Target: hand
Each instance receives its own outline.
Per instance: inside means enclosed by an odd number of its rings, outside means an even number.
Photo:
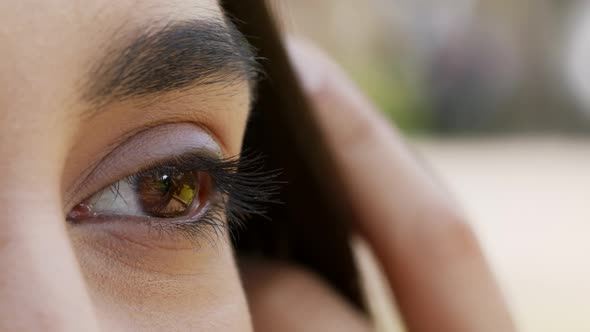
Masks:
[[[345,181],[345,188],[358,220],[356,227],[372,248],[386,274],[407,327],[409,331],[490,332],[508,332],[516,330],[506,305],[482,254],[475,236],[450,197],[416,159],[399,134],[358,90],[338,67],[317,49],[303,42],[290,40],[287,47],[307,95],[315,107],[317,120],[326,136],[329,147]],[[258,267],[253,274],[272,276],[273,283],[247,282],[256,278],[246,277],[246,287],[249,295],[253,294],[252,307],[256,331],[368,331],[370,325],[332,291],[304,272],[282,267]],[[314,295],[314,299],[302,306],[289,300],[304,291]]]

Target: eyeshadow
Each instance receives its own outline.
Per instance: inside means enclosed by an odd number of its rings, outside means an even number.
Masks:
[[[72,191],[71,198],[65,208],[71,208],[75,200],[82,200],[98,190],[120,179],[138,172],[157,160],[164,160],[188,153],[198,151],[202,154],[221,159],[223,158],[220,146],[208,131],[192,123],[179,123],[175,124],[167,124],[141,131],[128,139],[103,158],[96,168],[92,169],[80,184]]]

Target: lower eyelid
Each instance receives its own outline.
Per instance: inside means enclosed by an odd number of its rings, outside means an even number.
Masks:
[[[201,252],[206,252],[230,242],[217,238],[214,230],[208,227],[203,227],[201,237],[190,238],[180,232],[170,231],[159,231],[144,223],[113,219],[109,221],[94,223],[80,227],[71,227],[71,233],[79,242],[95,251],[136,268],[144,269],[151,264],[157,266],[177,257],[184,257],[189,254],[199,256]],[[158,262],[161,258],[164,262]]]
[[[209,245],[214,245],[218,241],[224,241],[228,234],[228,229],[222,207],[208,203],[198,215],[186,218],[166,219],[149,217],[109,216],[99,216],[88,222],[84,222],[77,226],[81,228],[89,227],[92,232],[103,232],[131,245],[139,245],[146,248],[173,250],[179,250],[198,249],[203,241],[208,242]]]
[[[144,238],[132,233],[125,234],[115,230],[106,230],[101,227],[89,227],[93,229],[82,227],[75,227],[71,235],[77,254],[81,256],[80,260],[84,263],[83,267],[86,273],[105,275],[107,281],[116,278],[128,279],[131,286],[145,282],[145,277],[150,275],[157,279],[162,276],[176,278],[183,278],[197,275],[204,270],[215,256],[214,252],[219,252],[219,248],[214,248],[204,244],[196,248],[186,240],[180,239],[176,242],[159,240],[152,238]],[[135,283],[133,278],[140,278]]]
[[[131,246],[136,246],[141,249],[145,249],[149,250],[153,249],[166,250],[182,251],[183,250],[194,250],[194,245],[190,242],[184,243],[188,241],[178,241],[178,239],[170,239],[173,241],[162,241],[164,236],[160,235],[158,239],[154,241],[153,240],[142,241],[137,239],[138,237],[134,234],[130,234],[113,230],[106,230],[105,232],[109,235],[122,242],[127,243]]]

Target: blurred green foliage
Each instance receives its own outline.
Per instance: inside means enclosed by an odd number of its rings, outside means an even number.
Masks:
[[[402,130],[407,133],[421,133],[433,130],[433,121],[432,114],[428,110],[426,101],[420,95],[417,87],[409,84],[407,80],[402,79],[401,75],[397,75],[395,68],[387,65],[376,62],[368,62],[363,65],[358,65],[350,66],[350,73],[353,79],[373,102]]]

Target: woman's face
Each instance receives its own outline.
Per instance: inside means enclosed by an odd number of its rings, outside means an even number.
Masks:
[[[217,0],[139,1],[75,0],[37,1],[5,1],[0,4],[0,150],[3,159],[0,165],[0,331],[92,331],[95,324],[106,330],[251,331],[250,318],[226,229],[224,195],[216,185],[232,179],[227,173],[233,166],[229,158],[239,154],[249,109],[252,74],[252,55],[235,31],[226,23]]]

